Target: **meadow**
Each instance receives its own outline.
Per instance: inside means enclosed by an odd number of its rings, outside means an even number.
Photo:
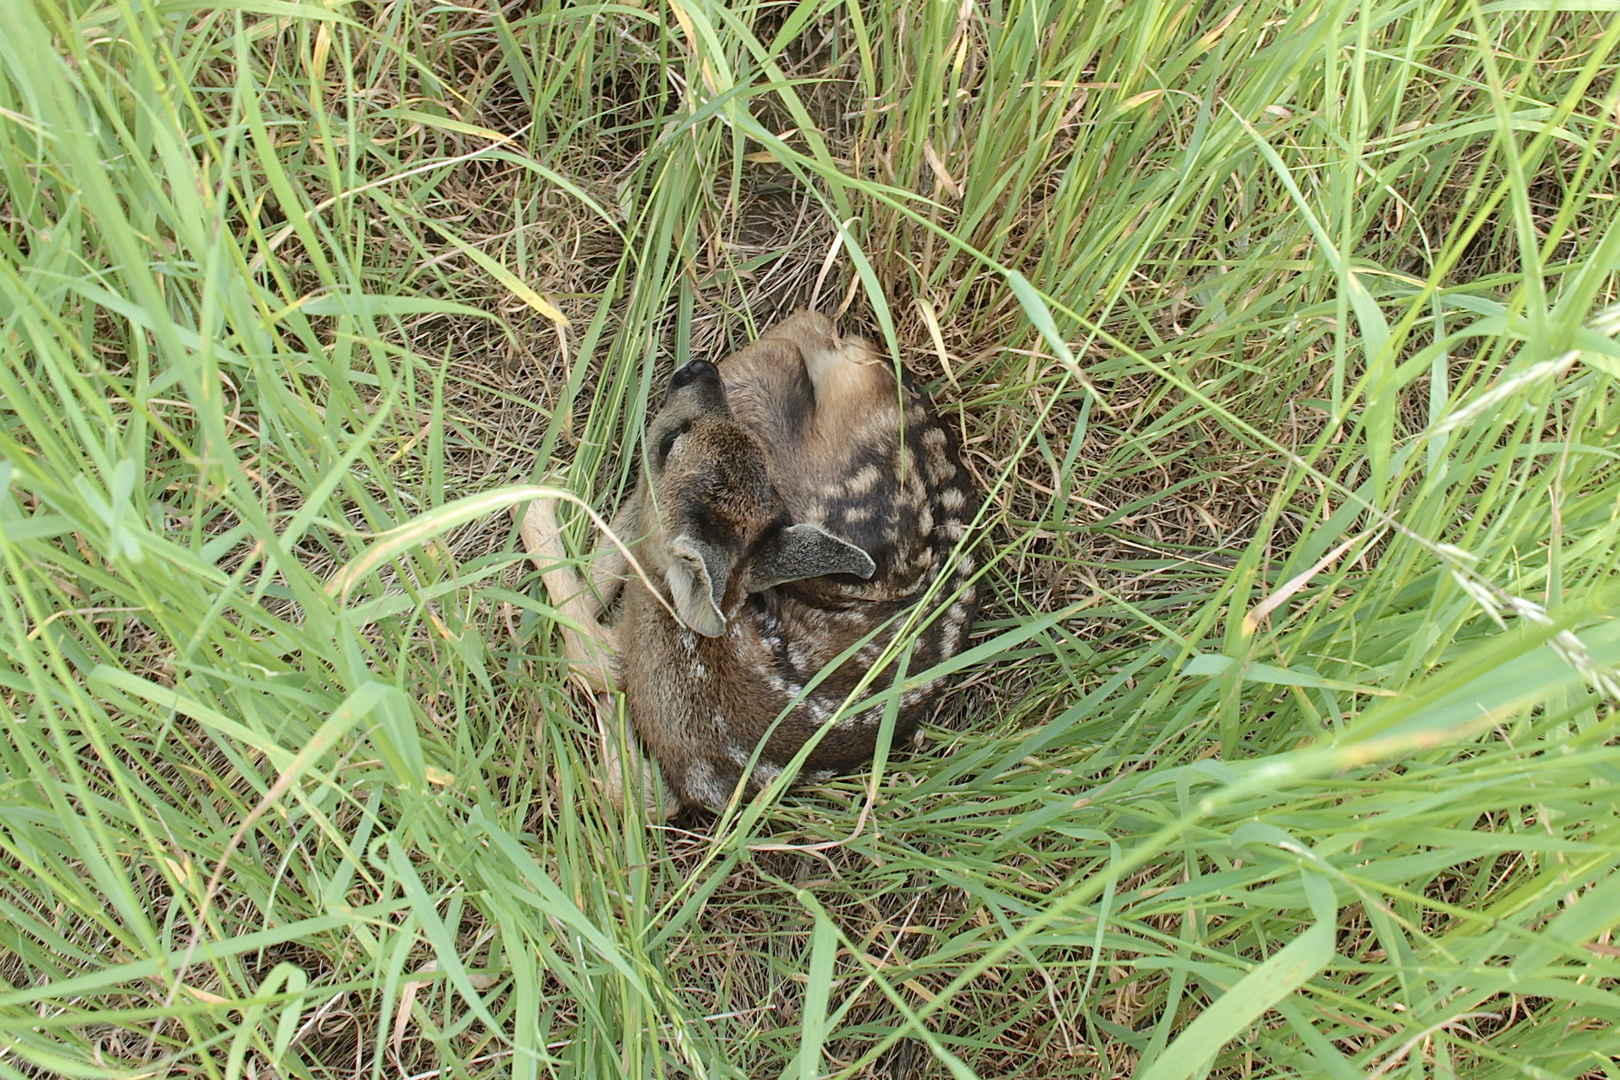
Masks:
[[[1620,1077],[1620,586],[1614,573],[1620,528],[1620,18],[1590,0],[1207,0],[437,2],[433,0],[0,0],[0,1077],[575,1078]],[[801,305],[841,314],[929,387],[982,485],[983,614],[938,715],[868,772],[664,824],[603,798],[593,705],[564,672],[553,614],[508,513],[546,486],[577,495],[573,550],[636,480],[640,429],[678,361],[724,354]]]

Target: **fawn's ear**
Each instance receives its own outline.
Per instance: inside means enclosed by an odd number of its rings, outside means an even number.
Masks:
[[[726,631],[726,620],[719,607],[729,575],[729,569],[723,555],[711,546],[688,535],[674,537],[669,546],[673,559],[665,573],[665,580],[670,589],[674,606],[681,622],[696,633],[712,638],[724,635]]]
[[[862,549],[811,524],[798,524],[775,530],[749,563],[745,581],[747,592],[757,592],[781,584],[825,575],[847,573],[868,580],[875,571],[875,562]]]

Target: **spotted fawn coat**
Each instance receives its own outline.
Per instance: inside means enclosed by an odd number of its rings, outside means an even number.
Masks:
[[[744,779],[747,792],[772,782],[806,742],[825,730],[804,763],[806,771],[823,775],[858,768],[872,759],[884,705],[849,710],[856,700],[891,685],[898,664],[891,661],[860,694],[855,689],[908,622],[914,639],[895,729],[896,741],[908,735],[939,686],[915,677],[965,648],[977,600],[974,553],[963,541],[979,500],[953,438],[924,395],[862,340],[839,337],[830,319],[802,310],[717,365],[694,360],[673,373],[663,406],[646,430],[643,477],[612,529],[627,543],[641,571],[629,574],[611,552],[598,560],[596,597],[558,570],[553,511],[537,502],[524,533],[554,600],[574,604],[565,613],[586,632],[568,640],[571,661],[590,664],[622,687],[636,732],[661,765],[670,811],[682,804],[720,809]],[[614,627],[601,626],[602,600],[623,579],[623,608]],[[616,647],[617,668],[602,658]]]

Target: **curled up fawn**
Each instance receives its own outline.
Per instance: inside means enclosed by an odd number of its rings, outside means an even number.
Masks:
[[[530,503],[519,530],[559,613],[569,662],[600,694],[622,688],[634,729],[662,768],[666,817],[685,805],[722,809],[743,780],[748,793],[773,782],[805,743],[820,734],[803,767],[817,777],[858,768],[872,759],[886,706],[882,702],[838,715],[840,707],[892,685],[898,665],[892,662],[858,695],[856,689],[908,621],[914,638],[894,728],[895,741],[908,736],[939,686],[914,677],[965,648],[977,601],[973,548],[962,542],[979,500],[952,435],[924,396],[861,339],[840,337],[828,318],[802,310],[717,365],[696,359],[673,372],[663,406],[645,430],[643,474],[610,529],[635,558],[635,573],[619,547],[604,537],[588,584],[575,573],[560,543],[554,500]],[[609,757],[604,783],[615,797],[622,789],[624,766]],[[620,611],[611,626],[603,621],[621,587]]]

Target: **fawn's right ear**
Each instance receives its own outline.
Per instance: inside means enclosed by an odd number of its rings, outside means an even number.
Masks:
[[[745,581],[746,590],[751,593],[789,582],[832,574],[847,573],[866,580],[875,572],[875,562],[864,550],[811,524],[804,523],[781,528],[770,535],[748,565]]]
[[[670,544],[671,562],[665,573],[665,580],[670,589],[674,607],[682,623],[695,632],[711,638],[723,636],[726,631],[726,620],[719,607],[729,576],[729,569],[722,554],[707,544],[688,535],[674,537]]]

